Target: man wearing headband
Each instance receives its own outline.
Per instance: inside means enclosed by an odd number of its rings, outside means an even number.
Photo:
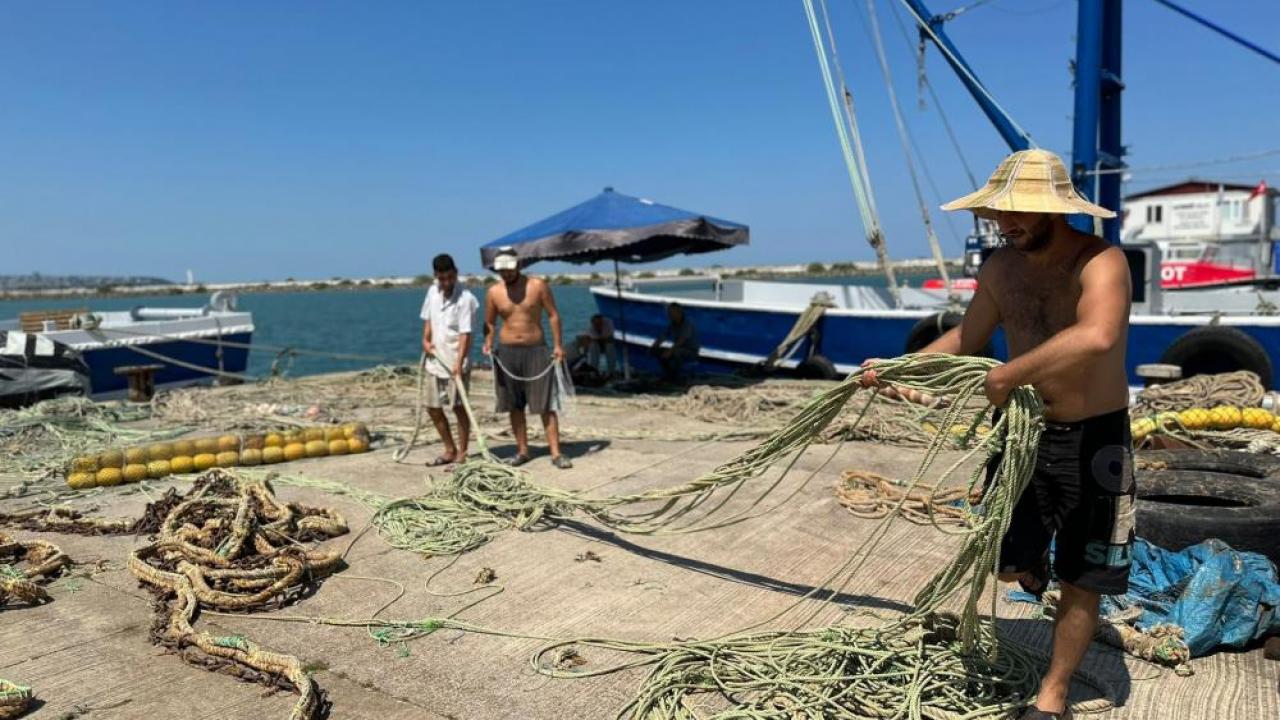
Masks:
[[[484,353],[494,358],[496,411],[509,413],[518,453],[508,461],[514,466],[522,465],[530,460],[525,409],[541,414],[554,467],[565,469],[572,467],[571,461],[561,453],[557,413],[553,410],[555,369],[551,360],[563,361],[561,320],[550,288],[542,279],[525,276],[520,272],[518,257],[511,248],[502,248],[495,258],[493,267],[502,281],[491,286],[486,295]],[[548,352],[542,327],[542,315],[545,310],[551,329],[554,348]],[[495,330],[499,315],[502,319],[501,331]],[[494,347],[495,335],[499,343]]]
[[[1010,360],[988,372],[985,391],[993,406],[1003,407],[1016,387],[1031,385],[1045,402],[1045,422],[1032,479],[1019,500],[1001,547],[999,578],[1039,596],[1055,575],[1061,588],[1053,635],[1052,657],[1033,706],[1022,716],[1024,720],[1064,720],[1072,717],[1067,701],[1070,681],[1093,637],[1101,595],[1126,593],[1134,528],[1135,485],[1127,411],[1128,393],[1125,358],[1131,291],[1130,269],[1122,251],[1098,237],[1073,230],[1066,218],[1075,212],[1108,219],[1116,214],[1079,197],[1061,160],[1052,153],[1039,149],[1016,152],[1002,162],[984,188],[943,206],[945,210],[966,209],[996,223],[1006,243],[983,264],[975,294],[961,323],[922,351],[974,355],[991,339],[998,325],[1004,329]],[[865,363],[864,384],[876,385],[874,360]],[[988,469],[988,483],[1001,481],[997,458]],[[1056,542],[1052,568],[1048,559],[1050,542]]]

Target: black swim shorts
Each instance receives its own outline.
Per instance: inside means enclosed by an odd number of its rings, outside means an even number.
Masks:
[[[1080,421],[1067,423],[1046,422],[1040,441],[1034,474],[1014,510],[1010,526],[1001,545],[1000,572],[1023,572],[1047,567],[1050,543],[1054,542],[1053,572],[1059,580],[1102,594],[1124,594],[1127,590],[1133,540],[1136,487],[1127,410],[1121,410]],[[988,470],[989,482],[1000,458],[995,458]]]

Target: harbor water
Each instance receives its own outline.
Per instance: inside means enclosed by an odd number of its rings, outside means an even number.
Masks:
[[[419,356],[422,325],[418,318],[425,291],[423,287],[384,289],[342,289],[287,292],[238,292],[238,307],[253,314],[255,329],[248,374],[255,377],[267,376],[279,353],[275,348],[295,348],[366,357],[360,360],[298,354],[287,368],[287,375],[300,376],[361,369],[384,363],[413,363]],[[126,310],[139,306],[156,307],[197,307],[208,300],[205,296],[190,294],[146,296],[0,300],[0,318],[11,318],[28,311],[68,308],[88,308],[95,311]],[[596,307],[587,285],[552,285],[561,315],[566,343],[585,328]],[[797,279],[801,282],[884,284],[883,277],[838,278],[818,277]],[[473,344],[473,355],[478,364],[488,364],[480,357],[480,337]],[[483,303],[484,286],[468,287]],[[904,278],[913,285],[918,285],[925,276]],[[483,318],[477,318],[478,332]]]

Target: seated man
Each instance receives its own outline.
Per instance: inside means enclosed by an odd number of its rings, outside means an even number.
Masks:
[[[591,317],[587,331],[577,336],[575,342],[579,356],[585,355],[588,366],[593,370],[598,372],[601,354],[605,354],[606,360],[607,376],[612,377],[615,371],[616,359],[616,348],[614,340],[614,328],[610,319],[598,313]],[[571,366],[577,369],[575,361]]]
[[[683,307],[676,302],[668,303],[667,310],[670,325],[655,339],[650,352],[661,363],[664,380],[675,383],[683,382],[684,366],[698,358],[700,348],[696,328],[692,322],[686,318]],[[665,341],[672,343],[667,347],[662,346]]]

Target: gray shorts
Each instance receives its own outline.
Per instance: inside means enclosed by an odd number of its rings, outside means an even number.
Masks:
[[[442,378],[429,374],[424,379],[424,407],[436,409],[462,406],[462,400],[460,391],[468,392],[470,375],[469,370],[463,373],[462,387],[460,389],[454,380]]]
[[[552,362],[551,353],[544,344],[520,346],[499,345],[494,351],[495,365],[494,369],[496,404],[496,412],[528,411],[541,414],[552,410],[554,373],[550,369]]]

